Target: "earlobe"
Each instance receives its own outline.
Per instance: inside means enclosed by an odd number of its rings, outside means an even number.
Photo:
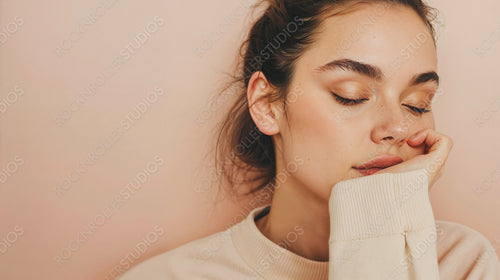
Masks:
[[[265,117],[265,118],[260,124],[256,124],[260,131],[265,134],[268,135],[273,135],[278,133],[279,132],[279,128],[277,124],[277,120],[275,118],[274,114],[270,111]]]

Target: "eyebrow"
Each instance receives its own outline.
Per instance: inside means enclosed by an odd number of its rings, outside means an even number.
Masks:
[[[323,72],[341,70],[354,72],[368,77],[374,80],[380,81],[386,77],[383,72],[379,67],[372,65],[349,59],[339,59],[330,62],[322,66],[316,68],[315,71],[319,72]],[[430,71],[428,72],[422,73],[414,75],[409,81],[408,86],[413,86],[430,82],[434,82],[439,86],[439,75],[434,71]]]

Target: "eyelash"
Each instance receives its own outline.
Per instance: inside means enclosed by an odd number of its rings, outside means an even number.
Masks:
[[[334,93],[332,93],[334,96],[337,102],[343,105],[350,106],[352,106],[360,104],[369,99],[364,98],[360,99],[350,99],[344,98]],[[425,113],[430,112],[430,110],[423,108],[415,107],[407,105],[403,105],[409,108],[413,111],[421,115],[421,114]]]

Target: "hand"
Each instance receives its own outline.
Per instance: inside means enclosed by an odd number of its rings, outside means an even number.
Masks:
[[[396,165],[383,169],[375,174],[384,173],[394,173],[411,171],[424,168],[428,174],[429,191],[433,185],[439,178],[443,172],[445,163],[453,146],[453,140],[449,137],[440,133],[439,133],[432,129],[426,129],[417,133],[408,139],[407,143],[411,146],[416,147],[423,144],[426,146],[424,155],[420,155]]]

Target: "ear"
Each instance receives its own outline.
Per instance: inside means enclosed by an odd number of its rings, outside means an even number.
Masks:
[[[278,116],[279,118],[278,110],[275,104],[269,103],[269,95],[272,91],[271,85],[268,82],[264,75],[261,71],[253,73],[249,81],[247,89],[247,98],[249,106],[249,111],[252,118],[258,129],[263,133],[267,135],[273,135],[279,133]]]

